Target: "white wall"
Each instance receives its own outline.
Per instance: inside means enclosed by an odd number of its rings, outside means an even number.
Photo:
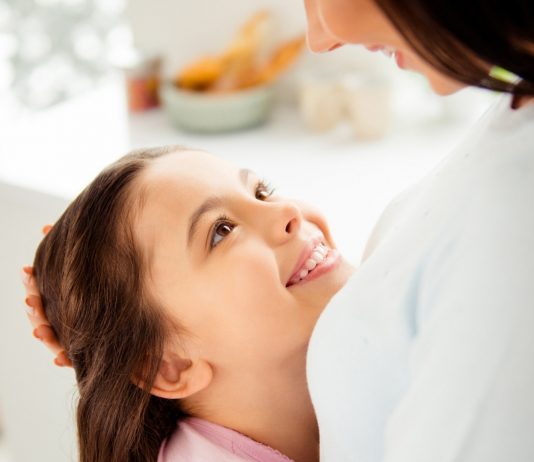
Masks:
[[[31,327],[25,315],[24,304],[24,290],[19,275],[22,265],[32,263],[35,250],[42,236],[40,230],[45,223],[54,223],[67,204],[65,200],[0,182],[0,292],[1,296],[0,319],[0,409],[1,423],[13,462],[59,461],[64,462],[75,461],[75,428],[73,419],[75,398],[75,381],[72,369],[59,368],[53,364],[53,356],[31,334]]]

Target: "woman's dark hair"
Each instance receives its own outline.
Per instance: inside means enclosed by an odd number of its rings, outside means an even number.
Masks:
[[[101,172],[68,207],[39,245],[33,265],[36,282],[40,291],[44,309],[52,327],[73,364],[79,391],[77,414],[78,445],[81,462],[97,462],[156,461],[159,448],[164,438],[171,433],[184,413],[176,400],[167,400],[153,396],[149,393],[159,367],[165,341],[177,328],[163,314],[163,310],[152,300],[143,283],[146,274],[143,255],[134,239],[133,219],[144,201],[143,188],[132,189],[136,179],[152,160],[183,148],[173,146],[131,152]]]
[[[472,85],[519,95],[534,95],[534,2],[530,0],[508,0],[504,1],[484,0],[461,1],[457,0],[375,0],[376,4],[380,7],[399,31],[421,57],[438,70],[456,80]],[[504,82],[488,75],[488,65],[500,67],[515,74],[523,80],[518,84]]]

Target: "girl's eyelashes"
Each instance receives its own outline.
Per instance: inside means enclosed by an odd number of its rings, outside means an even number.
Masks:
[[[215,221],[212,227],[209,246],[210,250],[217,246],[224,238],[232,232],[236,225],[232,222],[230,218],[225,215],[220,215]],[[274,193],[275,189],[269,183],[264,180],[260,180],[256,185],[255,190],[255,198],[262,201],[266,200]]]
[[[274,193],[275,189],[265,180],[260,180],[256,185],[255,191],[255,195],[256,199],[261,200],[265,200],[267,199]]]

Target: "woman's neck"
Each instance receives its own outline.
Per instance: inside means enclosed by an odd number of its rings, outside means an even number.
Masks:
[[[190,404],[192,409],[196,409],[195,416],[235,430],[263,444],[270,446],[297,462],[313,462],[319,460],[319,442],[317,422],[307,387],[305,368],[305,359],[299,355],[298,360],[294,360],[275,371],[267,371],[259,367],[257,371],[238,372],[218,380]]]

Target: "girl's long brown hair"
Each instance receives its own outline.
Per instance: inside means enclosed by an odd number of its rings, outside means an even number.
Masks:
[[[476,0],[462,1],[452,0],[375,0],[376,4],[382,9],[399,31],[422,58],[438,70],[454,79],[467,84],[520,95],[534,95],[534,2],[530,0],[508,0],[504,1]],[[522,79],[520,83],[509,83],[488,75],[488,65],[501,67],[515,74]]]
[[[144,289],[144,267],[141,253],[132,233],[133,218],[144,200],[141,192],[133,188],[135,180],[151,160],[182,148],[166,147],[133,152],[123,157],[104,170],[68,207],[38,247],[33,265],[44,308],[51,325],[73,363],[79,390],[77,413],[78,446],[81,462],[95,462],[156,461],[159,448],[164,438],[172,432],[183,413],[177,402],[149,395],[163,353],[164,341],[174,329]],[[133,381],[146,384],[144,390]]]

